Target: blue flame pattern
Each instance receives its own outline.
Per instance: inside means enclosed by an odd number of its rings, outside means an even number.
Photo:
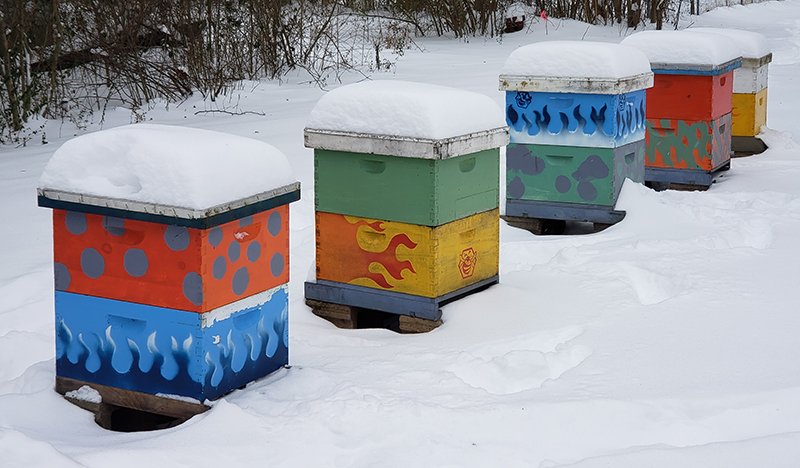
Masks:
[[[627,93],[615,95],[568,93],[545,93],[510,91],[506,93],[506,119],[510,129],[510,143],[539,144],[610,148],[620,146],[645,138],[646,90],[639,90]]]
[[[214,316],[214,311],[204,314],[56,291],[56,363],[59,376],[152,394],[163,393],[192,397],[198,400],[213,399],[288,364],[288,289],[284,285],[271,291],[271,295],[266,302],[234,311],[230,316],[204,327],[202,319]]]

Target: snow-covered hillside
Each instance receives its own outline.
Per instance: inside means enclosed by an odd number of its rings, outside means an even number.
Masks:
[[[341,330],[314,316],[304,304],[302,287],[314,260],[313,152],[303,147],[302,132],[312,106],[326,93],[298,74],[283,82],[244,83],[224,105],[193,98],[180,105],[146,111],[146,122],[209,129],[264,140],[286,153],[303,188],[302,200],[291,205],[290,367],[219,400],[212,410],[178,427],[157,432],[115,433],[97,427],[91,416],[55,393],[51,210],[36,207],[36,185],[46,163],[56,149],[75,134],[99,130],[99,123],[80,131],[70,124],[43,122],[48,145],[36,140],[23,148],[0,149],[0,467],[210,467],[214,466],[351,467],[649,467],[800,467],[800,142],[800,0],[790,0],[719,9],[692,19],[697,26],[723,26],[760,32],[768,38],[775,58],[770,66],[767,153],[733,160],[732,167],[708,192],[654,192],[634,183],[625,186],[618,206],[629,213],[623,222],[597,234],[539,237],[501,224],[501,284],[443,308],[444,325],[427,335],[399,335],[386,330]],[[444,85],[485,94],[502,106],[504,96],[497,88],[501,67],[513,49],[535,41],[580,39],[618,42],[632,30],[553,20],[546,33],[542,22],[504,38],[461,41],[436,38],[418,40],[419,47],[398,58],[393,72],[372,75],[372,80],[397,79]],[[124,109],[110,109],[105,116],[104,128],[130,123],[138,117]],[[344,84],[364,79],[362,75],[344,75]]]

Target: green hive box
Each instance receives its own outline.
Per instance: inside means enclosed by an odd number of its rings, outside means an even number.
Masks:
[[[319,211],[430,226],[437,226],[498,207],[499,167],[499,149],[495,148],[445,159],[429,159],[315,149],[315,210]]]
[[[635,182],[643,182],[645,159],[645,140],[640,140],[614,148],[603,148],[526,144],[510,144],[507,149],[507,199],[585,204],[613,207],[625,178],[629,178]]]

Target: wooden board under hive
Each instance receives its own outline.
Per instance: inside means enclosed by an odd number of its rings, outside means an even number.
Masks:
[[[439,226],[461,218],[497,208],[499,204],[498,194],[499,178],[499,148],[443,159],[430,159],[382,155],[341,151],[315,150],[315,207],[317,211],[393,221],[428,226]]]
[[[273,372],[288,363],[288,303],[287,286],[283,285],[235,303],[200,314],[188,311],[151,306],[60,291],[56,291],[56,373],[61,377],[156,395],[161,394],[189,397],[201,401],[217,398],[249,382]]]
[[[507,200],[528,200],[605,206],[613,208],[624,180],[628,177],[635,182],[643,182],[645,143],[643,139],[615,148],[594,148],[550,145],[510,144],[507,150]]]
[[[710,172],[729,163],[730,159],[731,125],[731,113],[711,121],[694,121],[663,119],[648,119],[647,134],[646,167],[651,168],[685,169]]]
[[[499,210],[494,209],[434,227],[321,212],[316,212],[317,279],[433,298],[438,297],[497,275],[499,258]]]
[[[53,210],[55,290],[193,312],[205,312],[288,282],[289,276],[289,252],[288,205],[281,206],[208,229],[199,229],[57,209]]]

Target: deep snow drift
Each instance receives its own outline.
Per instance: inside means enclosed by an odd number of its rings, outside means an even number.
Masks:
[[[35,187],[49,157],[77,131],[67,123],[43,122],[49,144],[0,149],[0,376],[0,467],[350,466],[408,466],[658,467],[794,467],[800,459],[800,271],[800,147],[789,134],[800,135],[798,79],[800,75],[800,0],[723,8],[692,19],[698,26],[744,28],[765,34],[774,55],[769,78],[768,152],[737,160],[708,192],[654,192],[634,184],[625,185],[620,204],[629,214],[623,222],[598,234],[540,237],[501,225],[501,284],[443,308],[444,325],[427,335],[403,336],[384,330],[340,330],[313,315],[303,303],[302,283],[314,259],[312,151],[303,147],[302,131],[312,107],[325,93],[296,75],[284,83],[247,83],[227,101],[226,112],[262,112],[266,115],[196,112],[217,109],[195,97],[179,106],[146,111],[147,122],[210,129],[263,140],[286,154],[303,188],[303,199],[291,206],[290,360],[292,366],[219,400],[212,410],[176,428],[150,433],[112,433],[95,426],[90,414],[70,404],[54,392],[54,342],[50,210],[37,208]],[[504,95],[497,90],[498,76],[507,56],[519,46],[542,40],[620,41],[630,30],[554,20],[546,35],[541,22],[503,39],[471,39],[468,43],[434,38],[417,41],[425,51],[411,50],[397,60],[395,73],[374,74],[374,80],[396,79],[444,85],[484,94],[502,106]],[[113,109],[106,116],[105,128],[131,123],[134,117],[128,109]],[[364,77],[347,75],[342,80],[349,84]]]

